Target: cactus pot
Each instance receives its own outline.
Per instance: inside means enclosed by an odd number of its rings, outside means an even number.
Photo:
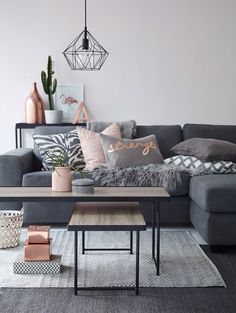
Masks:
[[[46,124],[57,124],[62,122],[62,114],[63,112],[59,110],[45,110],[45,118]]]
[[[67,192],[71,191],[72,185],[72,176],[71,169],[68,167],[55,167],[54,171],[52,173],[52,190],[54,191],[58,191]]]

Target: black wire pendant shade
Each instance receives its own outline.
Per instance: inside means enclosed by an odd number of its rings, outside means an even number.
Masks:
[[[87,29],[87,9],[86,0],[85,1],[85,26],[84,31],[79,34],[70,44],[63,53],[69,65],[72,70],[100,70],[107,57],[109,53],[105,50],[91,34]]]

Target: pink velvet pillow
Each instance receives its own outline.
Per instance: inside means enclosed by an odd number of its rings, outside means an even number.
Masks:
[[[86,164],[84,171],[85,170],[90,171],[94,169],[94,168],[106,163],[106,161],[99,133],[87,130],[86,128],[78,127],[77,126],[77,130],[80,141],[81,146]],[[114,123],[110,125],[103,131],[101,133],[107,135],[112,136],[117,138],[121,138],[120,126],[118,124]]]

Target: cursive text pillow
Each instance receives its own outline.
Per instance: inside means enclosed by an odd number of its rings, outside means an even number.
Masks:
[[[120,139],[105,135],[101,133],[100,136],[102,144],[108,167],[111,168],[131,166],[136,166],[152,164],[163,163],[163,159],[159,149],[157,141],[155,135],[152,135],[141,138],[133,139]]]

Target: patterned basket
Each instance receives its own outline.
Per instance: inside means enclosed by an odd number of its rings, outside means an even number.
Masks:
[[[5,248],[14,247],[18,245],[20,241],[21,228],[23,223],[24,208],[23,210],[23,207],[21,211],[16,211],[0,210],[0,249]]]

